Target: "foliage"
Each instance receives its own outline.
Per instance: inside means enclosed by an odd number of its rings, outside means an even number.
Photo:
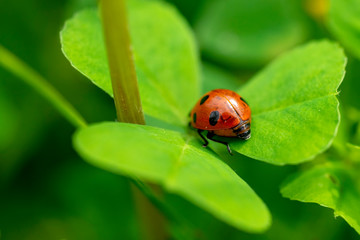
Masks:
[[[212,152],[208,149],[203,150],[199,141],[195,137],[181,135],[177,132],[145,126],[131,124],[103,123],[80,130],[75,137],[74,141],[75,147],[84,158],[95,165],[116,173],[138,178],[160,184],[168,191],[180,194],[211,213],[236,227],[252,232],[259,232],[268,228],[270,223],[270,215],[265,205],[249,186]]]
[[[357,179],[358,169],[351,168],[342,163],[328,163],[326,164],[317,166],[312,169],[298,173],[287,180],[282,187],[281,190],[282,195],[291,199],[306,202],[314,202],[319,204],[322,206],[334,209],[335,216],[341,216],[360,234],[360,207],[359,203],[360,195],[360,187],[359,182]]]
[[[140,93],[145,113],[176,125],[185,125],[188,112],[192,105],[196,101],[199,94],[198,69],[198,61],[193,39],[185,22],[177,15],[173,9],[154,2],[147,2],[142,4],[131,4],[129,10],[129,20],[134,49],[134,53]],[[66,24],[61,34],[63,50],[65,54],[74,66],[88,77],[99,87],[112,96],[112,90],[100,20],[96,10],[86,10],[79,13]],[[164,68],[164,59],[167,59],[166,66]],[[158,17],[148,18],[154,14]],[[176,79],[176,81],[169,81],[169,79]],[[147,36],[157,36],[150,38]]]
[[[335,135],[339,122],[338,102],[336,98],[337,89],[343,79],[346,59],[341,49],[337,45],[324,41],[312,43],[294,50],[276,60],[245,85],[239,92],[248,100],[252,107],[252,121],[253,137],[245,143],[238,142],[234,143],[236,150],[248,156],[275,164],[298,163],[315,157],[318,153],[328,148]]]
[[[359,169],[360,117],[358,87],[360,45],[357,37],[360,33],[360,2],[352,0],[330,0],[328,9],[326,1],[275,0],[237,1],[206,0],[196,1],[160,1],[128,0],[127,13],[141,99],[147,126],[114,122],[113,92],[110,77],[101,22],[95,1],[85,0],[54,1],[45,6],[38,0],[32,0],[35,4],[25,4],[20,8],[9,2],[0,4],[0,22],[9,22],[5,9],[16,10],[20,15],[33,20],[26,24],[21,18],[13,19],[10,29],[4,25],[0,39],[0,65],[32,87],[77,129],[73,137],[73,148],[89,165],[78,160],[69,143],[72,129],[45,107],[6,71],[0,71],[0,123],[3,129],[0,135],[0,183],[2,198],[0,202],[0,235],[10,239],[66,238],[109,239],[120,238],[141,239],[140,232],[143,227],[138,215],[138,198],[130,195],[129,178],[167,218],[169,235],[176,239],[298,239],[356,239],[360,230],[360,186]],[[252,110],[252,137],[247,141],[229,140],[235,156],[230,156],[223,145],[211,142],[208,148],[203,148],[201,139],[188,126],[188,113],[201,94],[215,88],[227,88],[236,91],[247,100]],[[107,94],[88,84],[74,71],[60,54],[56,31],[64,23],[60,34],[62,51],[71,65]],[[330,208],[347,223],[332,219],[327,209],[299,202],[311,202]],[[57,15],[44,15],[50,10],[59,9],[70,18],[66,21]],[[25,41],[20,32],[39,37]],[[49,19],[49,31],[38,26]],[[1,45],[6,46],[26,61],[28,65]],[[155,184],[161,187],[160,193],[151,188]],[[70,102],[78,108],[84,117],[77,112]],[[74,8],[80,9],[71,17]],[[26,220],[20,212],[29,216]]]
[[[309,46],[282,57],[262,72],[252,80],[243,89],[238,90],[252,106],[253,126],[255,136],[244,145],[238,142],[234,144],[236,150],[250,157],[277,164],[296,163],[312,158],[321,151],[325,150],[333,138],[339,121],[338,110],[338,103],[336,99],[337,89],[344,75],[345,59],[341,49],[327,42],[323,42]],[[81,72],[91,72],[88,76],[98,85],[111,95],[111,83],[107,68],[105,48],[101,36],[100,22],[95,11],[84,11],[68,22],[62,33],[63,48],[72,64]],[[195,101],[193,96],[199,96],[193,92],[193,85],[181,79],[191,79],[180,74],[174,74],[172,85],[167,84],[159,85],[159,79],[170,79],[161,77],[167,75],[169,69],[174,69],[172,61],[168,61],[150,75],[154,78],[149,78],[138,72],[141,93],[145,114],[176,124],[186,125],[186,119],[187,113]],[[152,52],[137,50],[138,46],[135,41],[134,50],[138,59],[152,59],[149,64],[157,64],[152,53],[164,50],[164,45],[158,45],[160,49],[152,48]],[[143,39],[149,29],[134,28],[139,30],[133,33],[133,39]],[[174,62],[183,62],[190,66],[187,57],[173,53],[171,58],[177,60]],[[153,33],[153,42],[163,42],[163,33]],[[171,20],[164,16],[158,15],[162,23],[169,23],[169,27],[175,27]],[[147,7],[149,18],[153,19],[151,8]],[[183,32],[184,39],[189,39],[188,32]],[[174,97],[163,98],[161,92]],[[178,102],[174,105],[175,99],[182,99],[180,107]],[[146,19],[146,13],[142,13],[142,18]],[[260,88],[265,94],[258,94]],[[175,33],[180,34],[182,27]],[[148,86],[157,86],[156,90]],[[185,93],[192,93],[189,98]],[[291,127],[291,132],[285,131]],[[183,74],[188,73],[184,69]],[[319,115],[318,111],[324,113]],[[198,65],[192,68],[197,69]],[[89,57],[87,52],[91,52]],[[257,126],[261,126],[258,130]]]

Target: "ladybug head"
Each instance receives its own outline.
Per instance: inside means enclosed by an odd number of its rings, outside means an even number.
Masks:
[[[243,122],[234,128],[233,131],[236,135],[239,138],[245,140],[249,139],[251,137],[250,122],[251,121],[245,121],[247,122]]]

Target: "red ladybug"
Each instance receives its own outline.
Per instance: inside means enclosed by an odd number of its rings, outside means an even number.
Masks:
[[[198,133],[205,142],[204,147],[208,145],[207,139],[224,144],[226,145],[229,152],[231,154],[229,143],[213,139],[214,135],[225,137],[236,137],[245,140],[249,139],[251,135],[250,129],[251,113],[250,108],[244,99],[236,93],[230,90],[222,89],[217,89],[209,92],[202,96],[191,111],[190,115],[191,119],[190,123],[192,127],[198,129]],[[206,138],[200,133],[205,130],[208,131]]]

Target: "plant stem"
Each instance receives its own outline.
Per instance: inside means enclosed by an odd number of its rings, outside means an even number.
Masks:
[[[125,0],[100,0],[99,4],[101,12],[104,33],[113,91],[114,99],[118,121],[139,124],[145,124],[138,87],[137,78],[131,48],[126,11]],[[133,192],[138,212],[139,213],[143,231],[142,235],[142,239],[153,240],[158,240],[167,239],[167,234],[165,230],[165,219],[154,206],[150,204],[148,199],[143,196],[156,196],[150,192],[155,188],[145,190],[144,185],[136,180],[137,188],[133,188]],[[149,201],[156,202],[151,197]]]
[[[140,239],[149,240],[163,240],[168,239],[168,234],[165,230],[166,226],[166,222],[165,219],[158,209],[162,208],[157,208],[161,203],[153,200],[155,199],[160,200],[154,196],[155,188],[157,186],[149,186],[149,188],[145,190],[142,186],[144,183],[137,181],[132,181],[131,187],[133,195],[136,208],[136,213],[139,220],[139,224],[141,231],[140,235]]]
[[[9,51],[0,45],[0,63],[3,67],[17,76],[25,82],[32,87],[40,94],[50,102],[67,120],[76,127],[85,127],[87,124],[85,120],[69,102],[51,85],[39,74],[31,68]]]
[[[173,208],[164,201],[158,196],[156,195],[152,189],[152,186],[144,183],[139,180],[139,179],[135,178],[131,179],[132,183],[139,189],[140,189],[143,194],[149,199],[151,203],[159,209],[161,209],[162,213],[170,220],[175,224],[181,227],[184,232],[189,231],[190,227],[186,220],[181,217],[177,212],[173,210]]]
[[[108,59],[114,96],[115,105],[117,114],[118,121],[123,122],[142,124],[145,124],[138,87],[137,79],[130,42],[126,12],[125,0],[101,0],[100,5]]]

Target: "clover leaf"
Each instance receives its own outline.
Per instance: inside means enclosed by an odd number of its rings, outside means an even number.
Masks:
[[[296,201],[317,203],[325,207],[333,209],[335,216],[340,216],[343,218],[360,234],[360,206],[359,202],[360,196],[360,188],[358,176],[358,173],[353,170],[356,170],[340,162],[334,163],[335,162],[321,165],[308,170],[297,173],[287,179],[281,188],[281,192],[283,196]]]
[[[314,42],[298,48],[282,56],[274,61],[238,91],[249,103],[252,111],[252,138],[245,142],[237,141],[232,144],[234,150],[250,157],[278,165],[299,163],[311,159],[329,147],[335,136],[340,122],[339,103],[336,97],[338,88],[343,79],[345,71],[346,58],[342,50],[337,44],[325,41]]]
[[[249,103],[253,113],[252,129],[253,137],[246,143],[239,141],[233,143],[234,149],[247,156],[275,164],[299,163],[311,159],[329,146],[336,133],[339,121],[338,102],[335,95],[344,75],[346,59],[341,48],[335,44],[324,40],[300,47],[276,60],[251,80],[248,84],[238,91]],[[134,45],[141,98],[146,114],[174,124],[187,125],[187,115],[198,96],[198,87],[199,77],[195,71],[198,67],[192,43],[190,33],[180,20],[176,20],[180,16],[174,17],[175,12],[160,3],[144,3],[145,9],[137,6],[130,9],[130,23],[132,14],[141,10],[142,21],[136,20],[139,25],[132,23]],[[62,33],[62,43],[65,54],[74,66],[86,75],[96,84],[110,94],[112,90],[107,64],[105,49],[103,41],[100,20],[95,10],[84,10],[67,22]],[[154,42],[153,46],[146,48],[140,43],[149,30],[141,25],[145,20],[166,22],[169,26],[159,27],[158,31],[175,27],[180,30],[172,31],[175,35],[164,40],[162,34],[154,34],[146,42]],[[156,10],[167,14],[160,15],[154,20],[150,6],[155,6]],[[180,52],[186,47],[188,54],[174,54],[176,50]],[[163,52],[167,47],[177,49],[173,51]],[[153,64],[156,71],[147,71]],[[174,75],[169,77],[170,69],[174,69]],[[181,67],[182,63],[194,67]],[[155,43],[160,43],[156,50]],[[171,39],[177,39],[173,44]],[[178,38],[183,39],[181,44]],[[177,67],[174,62],[179,62]]]
[[[198,56],[192,35],[188,26],[176,11],[167,4],[148,1],[129,1],[128,13],[129,17],[131,39],[133,45],[136,69],[143,108],[146,114],[176,125],[186,125],[188,111],[196,101],[200,92],[198,61]],[[72,18],[66,22],[61,34],[62,50],[73,66],[86,76],[95,84],[109,94],[113,95],[100,18],[96,9],[87,9],[79,12]]]
[[[228,166],[222,161],[211,150],[202,148],[200,142],[194,137],[177,132],[154,127],[131,124],[106,122],[98,124],[79,130],[74,137],[74,146],[84,159],[96,166],[118,174],[137,178],[159,184],[164,187],[167,191],[179,194],[231,225],[250,232],[262,232],[270,226],[271,218],[267,207],[251,188]]]
[[[147,126],[121,123],[100,123],[78,130],[74,137],[74,146],[84,159],[101,168],[126,176],[157,183],[170,192],[177,193],[226,222],[240,229],[251,232],[262,232],[269,227],[271,220],[270,214],[265,205],[252,189],[213,152],[201,146],[201,140],[191,134]],[[249,103],[253,113],[252,122],[252,138],[247,141],[232,141],[231,145],[234,150],[253,158],[275,164],[293,164],[308,160],[325,150],[331,143],[336,134],[339,122],[337,89],[343,78],[346,59],[341,49],[337,44],[324,40],[299,47],[276,60],[252,79],[238,91]],[[186,128],[188,113],[198,98],[200,93],[197,54],[191,32],[182,18],[174,9],[165,3],[133,0],[128,6],[130,29],[141,98],[145,113],[153,119],[157,119],[170,124]],[[66,22],[65,26],[61,33],[61,42],[64,53],[73,66],[85,75],[98,86],[112,96],[111,84],[103,39],[100,19],[95,9],[82,11]],[[208,78],[218,79],[225,75],[209,72]]]

